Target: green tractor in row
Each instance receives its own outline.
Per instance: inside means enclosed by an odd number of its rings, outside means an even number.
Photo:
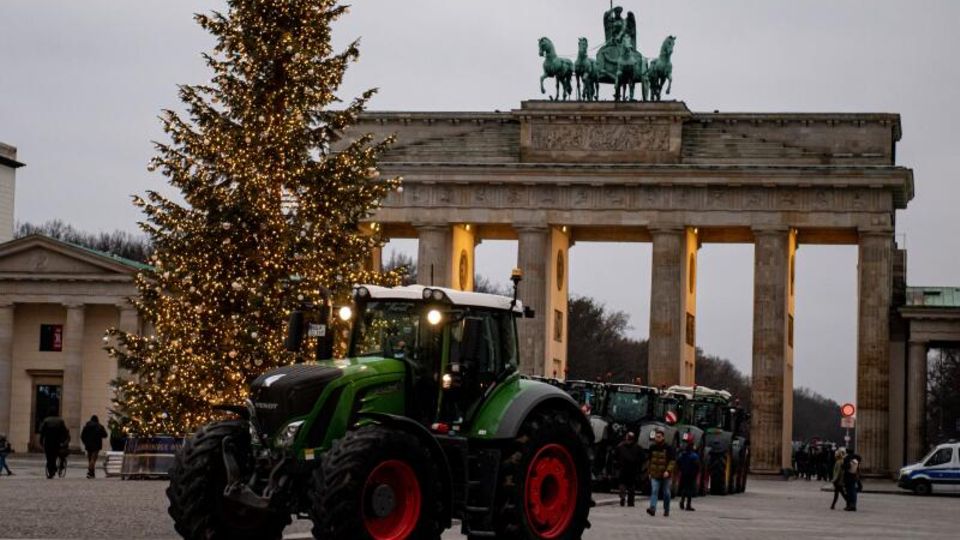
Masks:
[[[533,314],[516,299],[519,272],[514,272],[514,298],[417,285],[392,288],[359,285],[354,292],[354,306],[339,309],[341,318],[353,321],[347,359],[331,360],[332,340],[329,324],[332,310],[329,301],[292,313],[287,349],[301,351],[306,336],[317,342],[317,362],[295,364],[266,372],[252,382],[246,405],[225,407],[239,418],[207,425],[187,439],[170,474],[169,511],[181,536],[190,539],[279,539],[292,516],[312,519],[315,539],[434,540],[458,518],[467,538],[570,540],[582,537],[591,504],[589,448],[593,438],[588,421],[570,397],[555,386],[521,378],[518,372],[517,318]]]
[[[681,402],[680,408],[682,412],[678,426],[683,441],[690,441],[701,455],[703,467],[698,484],[700,494],[726,495],[745,491],[750,457],[749,441],[746,432],[749,416],[733,399],[729,392],[700,386],[674,386],[667,389],[665,396],[671,396]]]

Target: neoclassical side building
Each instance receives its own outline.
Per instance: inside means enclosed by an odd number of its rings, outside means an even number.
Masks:
[[[136,262],[38,235],[33,235],[0,244],[0,433],[7,433],[15,451],[20,452],[36,449],[38,423],[47,415],[62,415],[71,431],[72,447],[80,446],[79,433],[83,423],[94,413],[104,422],[108,419],[112,392],[109,383],[117,374],[117,363],[103,350],[105,330],[112,327],[134,332],[140,330],[139,318],[129,299],[137,294],[133,278],[143,266]]]

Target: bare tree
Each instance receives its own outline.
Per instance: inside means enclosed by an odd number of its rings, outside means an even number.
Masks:
[[[137,235],[122,231],[92,233],[81,231],[58,219],[38,225],[30,223],[18,223],[14,237],[19,238],[35,234],[39,234],[65,242],[143,263],[147,262],[153,250],[152,246],[148,238],[142,235]]]

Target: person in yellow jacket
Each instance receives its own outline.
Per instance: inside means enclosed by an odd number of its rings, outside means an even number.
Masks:
[[[656,513],[658,495],[662,492],[664,516],[668,518],[670,509],[670,487],[672,475],[676,466],[675,449],[671,446],[665,443],[663,431],[658,430],[652,433],[654,441],[649,450],[648,470],[651,486],[650,505],[646,512],[653,517]]]

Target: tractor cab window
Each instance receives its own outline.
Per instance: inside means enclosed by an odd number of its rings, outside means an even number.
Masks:
[[[680,405],[679,400],[672,398],[663,398],[658,400],[657,400],[655,413],[655,417],[659,419],[665,419],[668,412],[673,412],[676,418],[680,418]]]
[[[641,393],[614,391],[609,397],[609,415],[614,422],[627,424],[639,422],[646,416],[649,402],[649,396]]]
[[[717,404],[709,403],[695,403],[693,407],[693,414],[692,423],[698,427],[703,429],[717,427],[721,427],[723,423],[721,417],[721,409]]]
[[[418,353],[421,308],[413,302],[369,302],[355,325],[352,356],[374,356],[415,361]]]

